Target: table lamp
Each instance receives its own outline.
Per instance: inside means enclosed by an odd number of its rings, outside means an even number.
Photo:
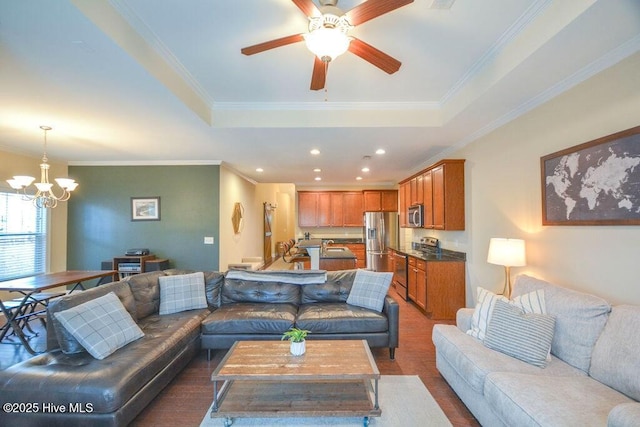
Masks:
[[[487,258],[487,262],[493,264],[505,266],[505,282],[503,291],[503,295],[509,298],[511,293],[510,271],[510,267],[526,266],[525,255],[525,242],[521,239],[495,238],[491,238]]]

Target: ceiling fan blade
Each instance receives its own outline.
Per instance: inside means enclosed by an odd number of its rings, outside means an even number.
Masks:
[[[350,43],[348,50],[354,54],[369,62],[389,74],[392,74],[399,70],[401,62],[381,51],[357,38],[353,38]]]
[[[308,17],[315,16],[320,16],[320,11],[312,1],[313,0],[292,0],[295,5]]]
[[[312,76],[310,90],[319,90],[325,87],[326,76],[328,64],[324,62],[316,56],[315,57],[314,64]]]
[[[350,24],[356,26],[389,12],[413,2],[415,0],[368,0],[346,12]]]
[[[243,48],[242,48],[240,52],[246,55],[251,55],[259,53],[268,50],[305,40],[302,34],[296,34],[272,40],[262,43]]]

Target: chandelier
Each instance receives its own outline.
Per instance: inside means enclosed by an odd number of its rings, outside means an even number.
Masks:
[[[67,178],[56,178],[55,180],[62,189],[62,193],[57,197],[52,190],[53,184],[49,182],[49,171],[50,165],[48,164],[47,151],[47,134],[52,128],[48,126],[40,126],[44,133],[44,152],[40,166],[41,174],[40,182],[34,184],[38,191],[33,195],[27,194],[27,189],[33,182],[36,178],[29,176],[15,176],[7,181],[12,188],[18,193],[22,195],[25,200],[31,200],[36,207],[41,208],[56,208],[58,201],[67,201],[70,197],[72,191],[79,185],[73,179]]]
[[[351,39],[347,34],[352,27],[345,16],[337,7],[325,6],[323,11],[329,11],[321,16],[317,17],[310,17],[309,28],[309,33],[305,34],[304,37],[307,48],[325,63],[330,62],[338,56],[346,52],[349,47]],[[340,16],[330,12],[328,8],[335,9]]]

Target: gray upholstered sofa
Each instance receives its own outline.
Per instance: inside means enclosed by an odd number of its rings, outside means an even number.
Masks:
[[[547,314],[555,316],[555,329],[551,346],[551,356],[545,368],[540,368],[488,348],[480,341],[465,333],[471,326],[473,309],[461,309],[457,316],[457,325],[435,325],[432,338],[436,348],[436,363],[439,371],[483,426],[640,426],[640,307],[627,305],[612,306],[603,299],[557,286],[522,274],[517,278],[512,296],[516,297],[543,288]]]
[[[47,315],[47,351],[0,372],[0,394],[5,402],[29,404],[39,403],[30,413],[0,411],[0,425],[59,426],[123,426],[131,422],[168,383],[185,367],[201,348],[213,349],[230,347],[236,339],[278,339],[291,326],[290,317],[299,310],[309,312],[306,323],[296,323],[315,332],[308,339],[347,338],[367,339],[371,346],[389,346],[392,355],[398,344],[398,303],[386,296],[383,313],[348,306],[345,302],[354,279],[355,271],[327,273],[326,282],[306,285],[226,279],[224,274],[213,272],[204,273],[207,307],[160,316],[160,277],[192,272],[177,270],[168,271],[144,273],[81,292],[74,292],[50,304]],[[101,360],[89,355],[62,326],[54,314],[110,293],[114,293],[144,333],[143,337],[128,344]]]

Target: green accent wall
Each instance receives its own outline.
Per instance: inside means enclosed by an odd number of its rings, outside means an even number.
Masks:
[[[219,241],[220,165],[197,165],[192,166],[69,166],[69,173],[79,184],[68,203],[67,265],[69,270],[78,269],[100,270],[102,261],[111,261],[114,256],[123,256],[128,248],[147,248],[159,258],[169,258],[171,268],[211,271],[217,271],[219,267]],[[131,221],[131,197],[153,197],[160,196],[160,221]],[[214,245],[203,244],[205,235],[214,237]]]

